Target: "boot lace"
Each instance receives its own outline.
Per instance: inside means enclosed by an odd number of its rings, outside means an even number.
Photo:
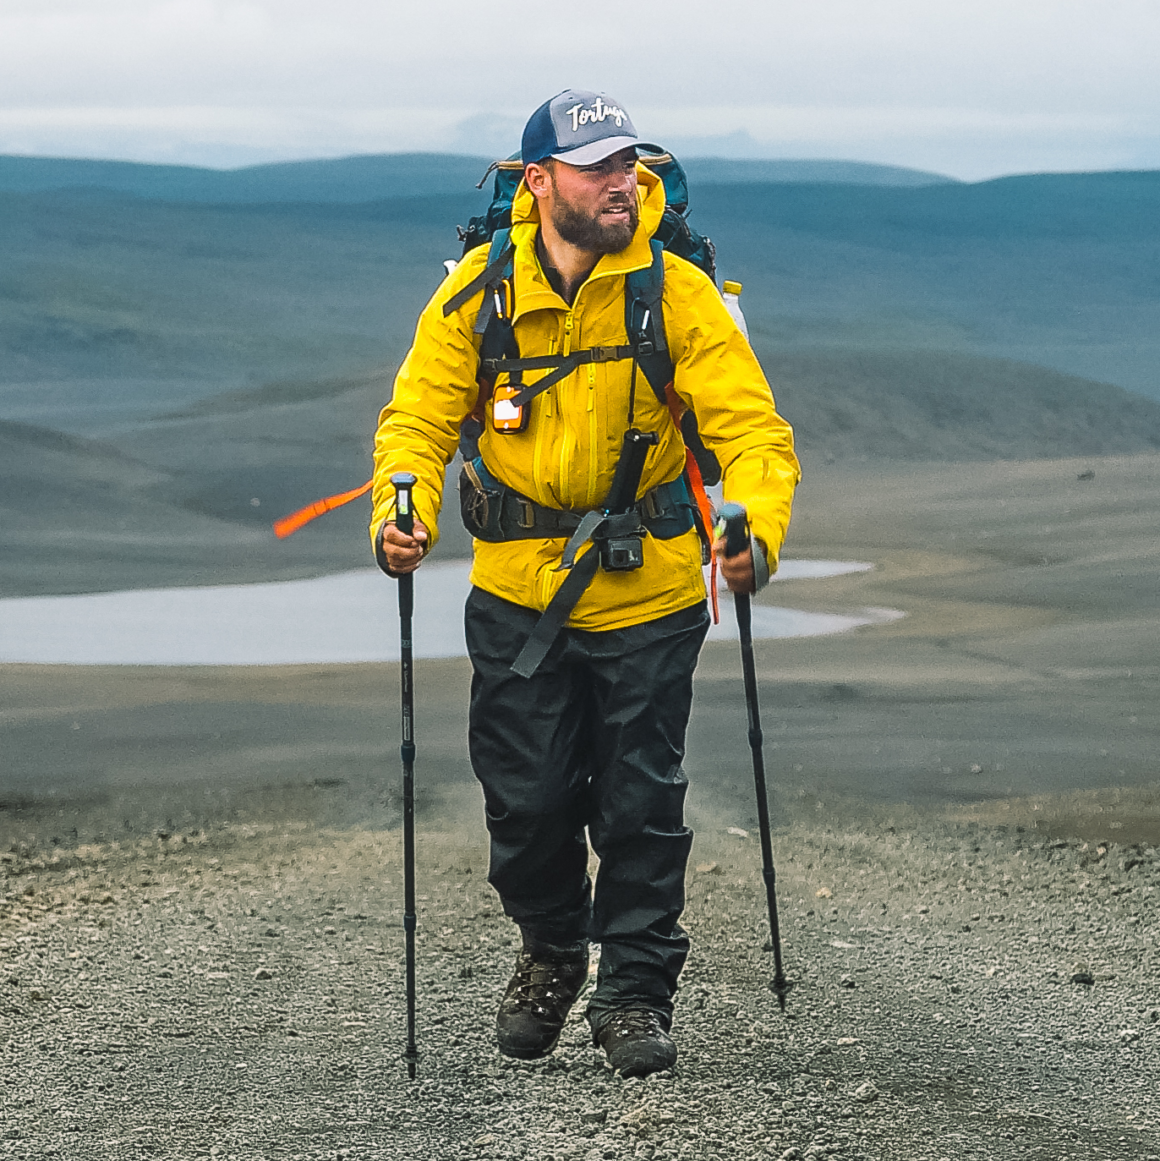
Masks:
[[[508,1003],[512,1009],[530,1009],[538,1015],[550,1014],[551,1009],[545,1005],[555,1000],[569,1000],[568,990],[562,986],[568,982],[568,970],[572,965],[534,960],[528,953],[522,953],[519,958],[513,984],[508,993]]]
[[[658,1015],[646,1009],[627,1009],[611,1017],[602,1028],[602,1032],[610,1032],[619,1038],[627,1036],[654,1036],[664,1031]]]

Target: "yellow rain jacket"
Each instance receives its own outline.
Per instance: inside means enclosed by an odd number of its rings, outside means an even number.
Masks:
[[[778,415],[762,370],[711,280],[691,263],[666,253],[663,298],[664,330],[675,368],[674,391],[696,415],[703,441],[722,463],[725,499],[743,504],[773,573],[790,516],[793,491],[800,474],[790,426]],[[446,468],[457,450],[460,424],[477,404],[478,338],[472,332],[484,291],[444,319],[442,305],[486,268],[488,246],[479,246],[447,277],[419,318],[414,344],[397,374],[392,401],[382,410],[375,446],[372,540],[395,512],[391,474],[409,470],[419,478],[414,491],[414,511],[435,544]],[[479,450],[490,472],[502,483],[545,506],[586,510],[598,506],[610,489],[628,418],[631,360],[586,364],[533,400],[528,429],[515,435],[492,430],[490,400]],[[522,183],[513,203],[513,324],[522,358],[625,343],[625,274],[651,265],[650,237],[659,225],[665,204],[662,181],[638,164],[639,228],[626,250],[602,257],[570,306],[551,288],[540,266],[534,244],[540,221],[535,199]],[[643,622],[692,606],[706,598],[698,534],[692,530],[671,540],[644,537],[644,566],[631,572],[598,572],[569,617],[569,627],[607,631]],[[522,539],[496,543],[475,541],[471,583],[501,598],[542,612],[568,574],[558,570],[565,539]],[[685,463],[683,439],[643,374],[637,371],[635,425],[660,437],[647,459],[638,496],[679,476]],[[540,373],[525,372],[525,383],[533,385]]]

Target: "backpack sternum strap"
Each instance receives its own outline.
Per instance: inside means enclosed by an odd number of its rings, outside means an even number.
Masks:
[[[566,355],[535,356],[524,358],[500,359],[484,359],[481,364],[485,369],[496,373],[519,370],[556,369],[566,362],[574,360],[574,366],[592,363],[616,361],[632,357],[633,347],[621,345],[589,348]]]
[[[562,380],[582,365],[629,359],[633,357],[633,348],[629,346],[594,347],[566,355],[553,355],[522,358],[485,358],[481,360],[481,368],[494,375],[505,372],[509,373],[513,384],[524,371],[551,369],[550,373],[535,383],[527,386],[510,401],[515,407],[524,406],[537,396]]]

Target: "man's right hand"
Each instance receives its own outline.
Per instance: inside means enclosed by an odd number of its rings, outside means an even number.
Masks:
[[[409,535],[400,531],[392,521],[384,526],[382,534],[382,546],[383,554],[392,573],[407,574],[417,570],[426,551],[428,536],[427,528],[420,521],[415,521],[413,534]]]

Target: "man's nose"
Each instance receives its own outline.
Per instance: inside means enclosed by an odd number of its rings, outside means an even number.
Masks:
[[[631,193],[636,183],[636,175],[634,170],[617,170],[611,176],[608,186],[610,192]]]

